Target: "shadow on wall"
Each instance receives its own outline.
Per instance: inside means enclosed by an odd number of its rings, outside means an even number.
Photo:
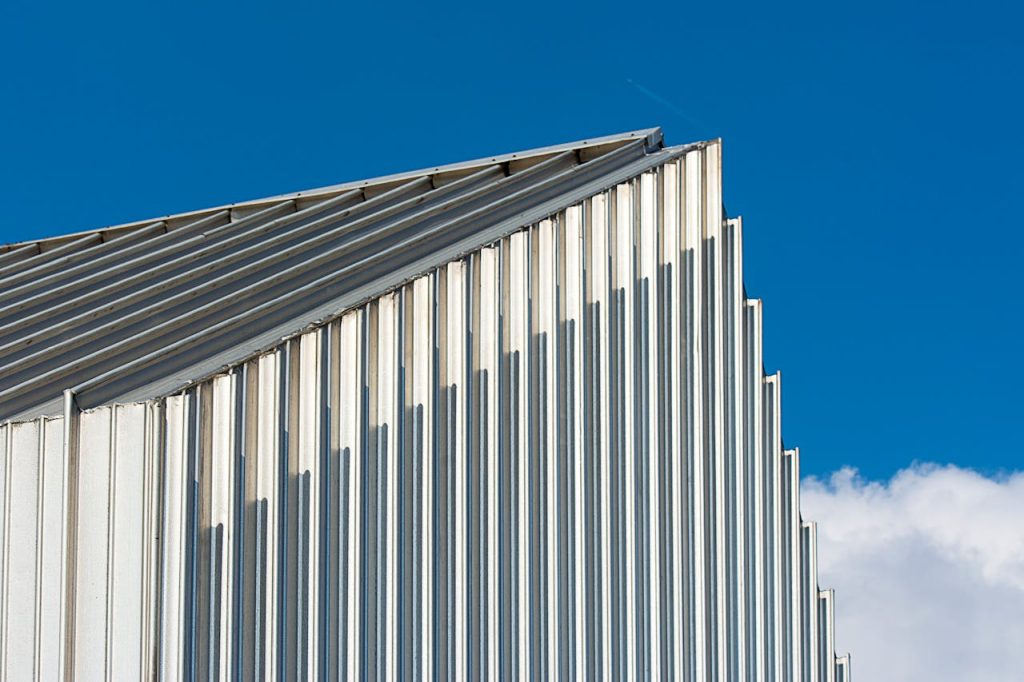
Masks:
[[[616,291],[606,349],[594,327],[602,312],[595,303],[586,307],[582,337],[574,321],[562,322],[556,335],[532,334],[529,364],[519,352],[502,354],[496,388],[486,370],[467,371],[461,393],[458,384],[437,390],[436,412],[421,404],[398,411],[394,425],[369,426],[376,396],[362,386],[360,476],[353,487],[353,450],[339,447],[326,425],[317,459],[320,472],[298,471],[288,404],[283,404],[277,477],[287,484],[276,505],[265,497],[246,502],[235,526],[232,577],[225,583],[225,524],[211,526],[203,492],[211,484],[201,476],[192,482],[190,508],[197,510],[200,542],[191,548],[187,595],[195,585],[196,600],[186,608],[186,661],[196,661],[198,676],[216,673],[220,661],[229,661],[245,675],[307,673],[311,664],[332,675],[354,666],[372,678],[394,665],[399,676],[423,664],[425,627],[433,633],[433,667],[441,677],[456,674],[456,628],[464,627],[466,674],[484,676],[488,643],[496,638],[502,676],[514,676],[524,646],[531,676],[553,676],[547,651],[553,626],[560,634],[559,675],[571,676],[578,637],[591,670],[607,658],[613,670],[629,676],[622,645],[631,620],[635,625],[637,669],[649,669],[652,650],[670,667],[670,647],[653,648],[648,620],[656,613],[665,641],[671,641],[675,628],[691,629],[694,582],[684,578],[682,595],[672,590],[674,566],[692,572],[687,540],[678,545],[682,555],[674,557],[673,532],[692,539],[699,521],[710,536],[715,513],[695,519],[685,511],[697,480],[704,498],[713,502],[714,458],[705,441],[698,475],[691,459],[665,456],[680,436],[671,432],[673,410],[685,425],[685,403],[673,404],[667,356],[632,355],[632,384],[600,378],[626,375],[625,293]],[[231,653],[220,652],[222,600],[229,591],[233,603]],[[637,319],[629,337],[646,344],[668,321]],[[253,470],[242,453],[234,471],[240,491]],[[409,376],[400,365],[395,400],[403,402]],[[519,631],[522,598],[528,599],[528,633]],[[324,399],[321,425],[335,424],[330,401]],[[648,305],[646,280],[638,287],[636,305]],[[500,614],[488,619],[489,594],[493,591]],[[553,621],[547,608],[554,588],[558,608]],[[633,593],[635,620],[626,618],[628,594]],[[438,372],[442,350],[435,345],[432,363]],[[685,486],[678,494],[671,484],[677,474]],[[210,472],[205,462],[196,461],[194,471]],[[605,626],[612,646],[603,652]],[[464,625],[456,625],[459,608],[464,609]],[[578,402],[570,387],[581,387]]]

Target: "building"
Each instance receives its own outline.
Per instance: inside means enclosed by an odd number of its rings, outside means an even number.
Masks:
[[[835,682],[849,680],[849,660],[834,655],[833,596],[816,585],[815,527],[799,516],[799,452],[782,448],[779,377],[761,370],[761,301],[746,299],[742,277],[742,222],[723,215],[720,141],[670,147],[654,129],[418,171],[6,247],[0,253],[0,475],[3,508],[0,637],[3,679],[337,679],[618,678]]]

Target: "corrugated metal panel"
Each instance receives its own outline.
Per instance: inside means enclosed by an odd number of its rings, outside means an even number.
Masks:
[[[817,599],[818,595],[817,574],[817,534],[816,525],[812,522],[806,522],[801,525],[800,545],[800,603],[801,647],[802,659],[801,668],[802,679],[806,682],[819,682],[818,648],[817,643],[821,637],[818,616]]]
[[[849,660],[835,658],[833,594],[817,590],[814,527],[799,518],[799,453],[781,446],[781,377],[762,374],[761,302],[745,299],[742,283],[742,223],[721,214],[720,145],[713,143],[673,152],[656,165],[403,284],[182,392],[140,403],[82,409],[68,393],[63,417],[0,424],[3,572],[0,576],[0,647],[4,679],[130,679],[590,678],[835,682],[849,679]]]
[[[836,659],[836,682],[850,682],[851,678],[850,658],[849,654],[840,657]]]
[[[156,223],[87,234],[65,242],[43,242],[8,251],[8,260],[25,248],[32,252],[0,269],[0,416],[17,418],[59,412],[61,391],[72,387],[83,406],[157,397],[234,364],[321,320],[605,188],[682,153],[682,149],[662,149],[660,131],[652,130],[532,151],[290,196],[168,218]]]
[[[821,682],[836,682],[835,648],[834,633],[834,592],[830,590],[819,591],[819,614],[818,618],[820,631],[818,664],[820,669],[819,678]]]

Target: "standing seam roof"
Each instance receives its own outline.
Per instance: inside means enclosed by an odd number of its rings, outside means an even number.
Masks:
[[[664,148],[660,129],[655,128],[351,183],[42,240],[0,247],[0,419],[29,417],[60,412],[63,391],[72,390],[80,407],[153,398],[175,391],[266,350],[283,340],[431,269],[552,214],[580,200],[707,143]]]

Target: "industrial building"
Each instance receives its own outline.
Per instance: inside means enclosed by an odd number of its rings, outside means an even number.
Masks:
[[[742,267],[742,221],[723,214],[720,140],[668,147],[657,128],[312,190],[0,248],[0,676],[3,680],[620,679],[798,682],[849,682],[849,658],[834,653],[834,595],[817,583],[815,525],[800,518],[799,451],[782,447],[780,375],[762,371],[762,302],[745,297]]]

